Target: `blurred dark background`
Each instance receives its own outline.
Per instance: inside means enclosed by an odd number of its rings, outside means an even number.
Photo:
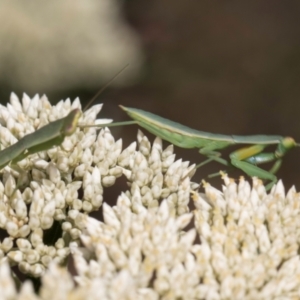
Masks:
[[[287,1],[270,0],[260,1],[188,1],[154,0],[150,1],[130,0],[121,2],[88,0],[86,6],[75,7],[72,1],[66,1],[72,8],[59,6],[60,1],[54,1],[37,8],[36,1],[31,0],[20,5],[15,11],[10,7],[8,12],[0,8],[0,36],[2,46],[5,50],[0,57],[1,74],[0,79],[2,104],[8,100],[10,92],[14,90],[20,97],[24,91],[32,97],[35,93],[46,94],[53,103],[69,97],[88,101],[105,83],[126,64],[131,64],[116,81],[96,100],[105,104],[100,116],[112,118],[116,121],[128,120],[127,116],[118,108],[118,104],[150,111],[198,130],[217,133],[245,135],[254,134],[273,134],[293,137],[300,142],[299,112],[300,108],[300,2],[295,0]],[[300,189],[300,147],[288,153],[278,174],[287,188],[294,184]],[[125,147],[136,138],[137,126],[113,128],[114,136],[123,138]],[[196,150],[175,149],[178,156],[197,164],[204,159]],[[198,171],[193,180],[199,181],[208,174],[220,170],[220,165],[212,163]],[[221,181],[217,178],[209,181],[220,187]],[[238,178],[242,172],[231,172],[230,176]],[[47,14],[46,18],[41,16],[41,12]]]

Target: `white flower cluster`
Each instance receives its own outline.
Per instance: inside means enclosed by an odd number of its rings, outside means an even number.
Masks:
[[[182,160],[175,161],[175,154],[173,154],[173,144],[164,150],[162,148],[162,139],[156,138],[152,147],[147,137],[139,130],[138,137],[139,150],[135,152],[136,143],[131,144],[128,148],[123,151],[118,160],[118,164],[123,167],[123,172],[127,179],[130,185],[130,190],[126,193],[132,200],[133,211],[137,210],[142,205],[148,208],[158,207],[161,200],[166,199],[169,205],[172,209],[172,213],[179,215],[189,211],[188,204],[191,190],[199,185],[189,181],[195,172],[195,165],[189,166],[189,162],[182,162]]]
[[[132,203],[132,210],[140,209],[140,205],[149,208],[157,207],[162,200],[166,199],[174,214],[181,214],[187,211],[191,187],[190,178],[194,172],[194,166],[189,167],[187,162],[176,161],[172,146],[163,151],[161,140],[157,139],[152,148],[145,135],[139,134],[139,151],[136,151],[136,142],[122,151],[122,140],[116,141],[106,127],[97,136],[97,128],[83,126],[106,123],[106,120],[96,120],[96,116],[101,109],[101,105],[96,105],[84,113],[79,120],[79,125],[74,134],[66,136],[60,147],[56,147],[29,156],[14,165],[7,165],[3,171],[3,179],[0,183],[0,228],[6,230],[8,236],[0,245],[0,258],[9,258],[12,265],[17,264],[21,271],[39,277],[51,261],[63,262],[69,253],[69,241],[78,241],[83,227],[81,214],[86,214],[99,209],[103,201],[103,189],[113,185],[117,178],[125,174],[131,187],[126,194],[134,199]],[[62,101],[53,107],[45,96],[40,98],[36,95],[32,100],[25,94],[21,103],[16,95],[12,94],[9,105],[0,107],[0,135],[3,139],[6,148],[26,135],[51,122],[62,118],[75,108],[81,108],[78,98],[71,104],[70,100]],[[61,234],[46,242],[45,231],[57,226]],[[49,127],[49,135],[53,134]]]
[[[185,292],[188,297],[190,286],[195,287],[199,281],[196,270],[197,266],[195,259],[189,251],[195,239],[196,230],[192,229],[186,232],[181,231],[191,222],[193,214],[189,213],[176,217],[171,216],[172,209],[168,205],[166,200],[157,208],[147,209],[141,204],[136,204],[139,213],[132,212],[132,201],[124,194],[119,197],[116,207],[112,208],[104,203],[104,224],[89,217],[85,218],[86,230],[81,238],[85,249],[84,255],[88,255],[85,251],[89,250],[89,257],[93,258],[87,262],[81,251],[76,247],[72,248],[74,257],[75,265],[78,275],[74,278],[79,285],[89,286],[94,279],[100,281],[103,287],[101,298],[106,299],[158,299],[159,294],[169,294],[170,299]]]
[[[300,258],[299,254],[300,236],[300,195],[292,187],[286,195],[281,180],[267,194],[261,180],[254,178],[252,187],[242,178],[238,184],[223,174],[224,184],[222,192],[204,182],[205,193],[195,192],[197,185],[190,181],[196,167],[175,159],[172,145],[163,150],[161,140],[157,138],[152,145],[142,133],[138,133],[138,151],[135,142],[122,151],[120,141],[115,142],[108,129],[104,129],[97,135],[94,128],[82,129],[78,128],[74,135],[66,138],[61,146],[31,156],[20,162],[19,166],[29,173],[32,179],[19,189],[15,179],[19,173],[7,166],[3,172],[3,185],[0,191],[0,226],[9,235],[0,242],[0,299],[103,299],[107,300],[128,299],[152,300],[185,299],[221,300],[226,299],[268,299],[273,300],[300,299]],[[21,284],[21,290],[17,291],[8,268],[7,261],[12,265],[17,264],[22,272],[41,278],[42,283],[39,293],[34,292],[31,282]],[[103,189],[115,183],[116,178],[123,174],[127,179],[130,190],[120,193],[115,207],[103,202]],[[63,262],[70,252],[74,260],[76,288],[71,275],[66,268],[60,268],[56,265]],[[50,245],[43,242],[46,231],[58,225],[62,232]],[[103,222],[87,216],[89,212],[97,209],[103,205]],[[93,108],[88,119],[93,125],[96,114]],[[74,107],[68,102],[64,116]],[[79,189],[83,191],[83,197],[79,199]],[[191,204],[196,208],[189,212]],[[189,202],[192,193],[193,204]]]
[[[81,213],[87,213],[99,209],[103,201],[103,187],[112,185],[117,177],[122,176],[122,168],[116,165],[121,149],[121,140],[115,143],[113,138],[108,130],[102,130],[98,136],[96,127],[82,128],[78,127],[73,135],[66,137],[60,147],[56,147],[29,156],[14,165],[8,165],[2,171],[2,181],[0,181],[0,227],[7,232],[8,237],[0,243],[0,258],[9,258],[12,264],[17,264],[21,270],[34,276],[40,276],[51,260],[62,262],[69,253],[69,240],[78,240],[81,232],[76,223],[76,217]],[[78,98],[72,104],[69,99],[52,106],[45,96],[41,97],[35,96],[32,100],[25,94],[21,103],[16,95],[12,93],[9,105],[0,107],[0,134],[2,145],[8,147],[27,135],[51,122],[65,117],[71,110],[82,107]],[[90,125],[95,123],[99,124],[101,120],[95,120],[102,106],[96,105],[84,113],[79,120],[79,124]],[[50,242],[45,242],[44,231],[53,228],[57,222],[62,233]],[[49,136],[53,135],[50,127]],[[78,199],[81,192],[83,194],[82,198]]]
[[[196,207],[193,213],[185,213],[179,216],[173,214],[173,210],[165,199],[158,207],[148,208],[136,203],[136,208],[133,212],[132,199],[123,194],[119,198],[115,207],[103,203],[104,223],[82,214],[81,221],[86,228],[81,236],[84,248],[80,248],[74,243],[70,244],[77,274],[74,278],[79,287],[74,287],[71,276],[66,269],[60,269],[53,263],[42,277],[42,284],[39,297],[34,293],[30,283],[25,283],[18,294],[5,263],[0,268],[0,298],[5,299],[45,299],[56,298],[62,295],[69,299],[154,299],[217,299],[300,299],[300,278],[299,239],[299,196],[293,187],[286,196],[281,182],[274,186],[270,194],[266,193],[260,182],[256,179],[252,190],[248,182],[241,180],[238,185],[226,177],[223,192],[205,184],[205,194],[193,193],[194,202]],[[194,215],[194,228],[186,229],[190,223]]]
[[[251,190],[250,184],[242,178],[238,184],[224,175],[225,186],[222,192],[205,183],[205,194],[194,194],[195,212],[195,225],[202,243],[193,249],[196,259],[201,268],[200,278],[204,283],[201,289],[201,299],[300,299],[300,260],[299,253],[300,237],[299,233],[300,225],[300,195],[293,186],[286,195],[281,180],[274,186],[268,195],[261,181],[256,178],[253,179],[253,186]]]

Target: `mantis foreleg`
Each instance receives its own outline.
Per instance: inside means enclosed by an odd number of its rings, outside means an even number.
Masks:
[[[254,177],[255,176],[260,178],[261,179],[270,180],[271,182],[266,186],[266,190],[268,190],[277,182],[277,178],[275,175],[268,171],[262,169],[258,167],[247,162],[234,159],[232,159],[231,162],[231,164],[237,168],[238,168],[244,172],[248,175],[252,177]]]
[[[266,187],[267,190],[271,188],[277,181],[277,177],[274,175],[278,170],[281,164],[281,158],[276,157],[275,153],[261,153],[267,145],[256,145],[246,148],[240,149],[230,154],[231,162],[232,165],[240,169],[248,175],[253,177],[254,176],[258,177],[262,179],[269,180],[271,181]],[[268,171],[264,170],[256,165],[269,162],[276,160],[272,168]]]

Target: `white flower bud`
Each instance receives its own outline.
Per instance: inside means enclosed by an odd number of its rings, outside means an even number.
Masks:
[[[53,217],[52,217],[49,215],[43,215],[41,218],[41,228],[45,230],[46,229],[48,229],[52,227],[54,221]]]
[[[61,179],[60,173],[56,166],[54,164],[50,163],[47,168],[47,172],[49,176],[50,181],[54,183],[55,184],[57,184]]]
[[[22,273],[27,274],[29,273],[31,268],[30,264],[24,261],[21,261],[18,266],[20,270]]]
[[[13,245],[13,238],[11,237],[8,237],[4,238],[4,239],[1,244],[0,247],[4,252],[7,252],[12,249]]]
[[[93,210],[93,206],[92,205],[89,201],[83,201],[82,206],[83,211],[89,213]]]
[[[28,240],[20,238],[18,239],[17,239],[16,243],[19,249],[23,251],[26,250],[31,249],[32,247],[31,243]]]
[[[76,228],[72,228],[69,232],[72,239],[75,240],[79,238],[81,233],[81,232],[80,230]]]
[[[43,265],[43,266],[48,267],[51,262],[52,262],[53,258],[51,256],[45,255],[43,256],[42,256],[40,260]]]
[[[75,220],[79,213],[79,211],[72,209],[70,211],[69,209],[68,216],[73,220]]]
[[[29,225],[32,230],[36,229],[40,227],[40,221],[39,217],[35,214],[31,214],[29,221]]]
[[[62,230],[66,232],[67,232],[72,228],[72,224],[69,222],[63,222],[62,226]]]
[[[134,153],[136,148],[136,142],[133,142],[125,149],[123,151],[119,156],[118,159],[118,165],[122,167],[126,167],[128,166],[131,159],[131,157]]]
[[[8,258],[17,263],[21,262],[23,260],[24,256],[22,252],[20,251],[9,251],[11,252],[7,253]]]
[[[57,160],[57,165],[58,169],[62,172],[67,172],[68,170],[68,158],[62,155],[60,155]]]
[[[78,210],[78,211],[81,210],[83,205],[82,200],[76,199],[72,202],[72,208]]]
[[[109,173],[112,177],[113,176],[117,178],[121,176],[122,176],[123,172],[123,169],[122,168],[117,166],[118,167],[114,167],[109,170]]]
[[[37,251],[30,249],[32,250],[27,250],[25,253],[25,258],[29,264],[33,264],[38,262],[40,260],[40,256]]]
[[[65,245],[65,243],[63,239],[61,238],[60,238],[56,241],[55,245],[56,249],[62,249]]]
[[[35,247],[39,244],[41,244],[43,241],[43,232],[41,228],[36,228],[38,229],[33,230],[32,235],[31,233],[30,240],[31,244]]]
[[[11,196],[15,192],[16,188],[16,182],[13,176],[9,176],[8,179],[5,184],[5,189],[4,191],[6,195]]]
[[[61,221],[66,219],[66,215],[64,211],[61,209],[56,209],[54,215],[54,219],[58,221]]]
[[[75,177],[80,178],[82,178],[86,172],[88,168],[89,167],[85,164],[80,164],[80,165],[76,167],[75,172],[74,170]]]
[[[39,277],[44,273],[45,269],[45,267],[41,264],[34,264],[32,267],[31,265],[30,272],[34,277]]]
[[[104,187],[109,187],[115,184],[116,178],[115,176],[106,176],[102,178],[102,183]]]
[[[82,163],[83,163],[89,166],[92,164],[93,160],[93,158],[90,148],[86,148],[83,153],[82,157],[81,158]]]
[[[1,212],[0,210],[0,227],[3,227],[1,228],[5,227],[8,220],[7,215],[5,212]]]
[[[18,199],[16,205],[15,209],[16,213],[16,216],[20,219],[25,219],[25,218],[27,215],[27,207],[24,201],[22,200],[24,199]]]
[[[17,224],[13,223],[15,222],[10,221],[6,223],[6,229],[9,235],[13,237],[17,237],[18,235],[18,228]]]

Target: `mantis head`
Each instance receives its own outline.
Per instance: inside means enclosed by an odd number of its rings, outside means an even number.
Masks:
[[[73,109],[64,120],[63,131],[66,136],[70,136],[71,135],[75,132],[77,125],[79,119],[81,115],[82,114],[80,109]]]

